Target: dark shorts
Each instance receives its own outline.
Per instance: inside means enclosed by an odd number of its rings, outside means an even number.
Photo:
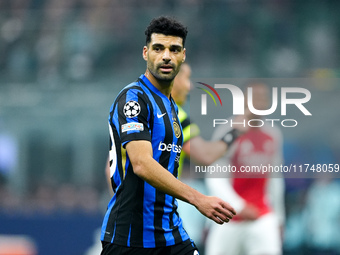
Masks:
[[[172,246],[153,248],[128,247],[114,244],[107,242],[102,242],[103,249],[102,250],[101,255],[199,255],[198,249],[194,243],[189,239],[181,243]]]

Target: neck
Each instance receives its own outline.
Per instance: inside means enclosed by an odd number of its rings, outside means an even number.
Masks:
[[[173,86],[174,81],[173,80],[169,81],[159,80],[154,77],[149,71],[148,68],[144,74],[152,84],[163,94],[168,98],[170,98],[170,94]]]

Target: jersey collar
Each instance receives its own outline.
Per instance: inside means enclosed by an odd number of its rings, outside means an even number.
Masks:
[[[148,79],[143,73],[139,78],[147,85],[149,89],[153,91],[155,93],[162,98],[167,100],[169,102],[173,101],[171,100],[172,98],[170,94],[170,99],[167,97],[156,88]]]

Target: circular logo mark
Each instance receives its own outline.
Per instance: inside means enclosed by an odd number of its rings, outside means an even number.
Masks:
[[[180,127],[177,122],[173,122],[173,126],[176,138],[179,138],[181,135],[181,131]]]
[[[123,109],[124,115],[128,118],[132,118],[138,116],[141,111],[141,108],[138,102],[131,100],[125,104]]]

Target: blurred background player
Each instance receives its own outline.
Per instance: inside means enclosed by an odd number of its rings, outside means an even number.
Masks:
[[[213,255],[236,255],[240,254],[253,255],[277,255],[282,253],[282,228],[284,221],[284,180],[277,175],[273,176],[269,174],[255,173],[236,173],[231,174],[226,178],[206,178],[207,188],[211,194],[218,194],[221,198],[226,200],[234,207],[238,214],[234,221],[227,227],[219,227],[211,226],[206,243],[206,254]],[[220,158],[217,164],[224,165],[231,164],[240,170],[241,166],[255,166],[264,165],[279,166],[282,162],[282,139],[281,132],[275,127],[258,124],[252,121],[252,126],[262,126],[260,127],[247,127],[244,133],[242,133],[228,151],[225,157]],[[253,83],[249,85],[252,90],[254,108],[258,110],[263,110],[268,109],[268,88],[265,84],[259,83]],[[243,122],[247,123],[251,119],[261,119],[261,117],[253,114],[246,108],[245,116],[235,116],[235,122]],[[219,139],[224,132],[231,128],[226,125],[221,125],[213,135],[213,140]]]
[[[205,141],[200,135],[199,127],[191,121],[189,116],[182,108],[187,100],[188,94],[191,88],[191,68],[189,64],[185,62],[181,66],[180,70],[175,79],[171,94],[179,108],[178,116],[182,126],[183,132],[183,145],[180,159],[179,170],[179,176],[182,181],[204,194],[208,192],[202,179],[190,178],[188,171],[183,170],[186,158],[190,158],[194,162],[201,165],[209,165],[224,155],[229,146],[237,138],[237,134],[232,132],[231,133],[234,135],[232,140],[227,143],[220,140],[216,141]],[[204,244],[203,242],[204,236],[205,220],[203,216],[195,210],[195,208],[179,200],[179,212],[183,220],[185,228],[200,250],[202,250]],[[190,222],[191,224],[186,225],[185,222]],[[231,130],[229,130],[225,133],[230,133]],[[109,170],[107,167],[107,173]]]
[[[178,106],[179,111],[178,115],[182,126],[184,139],[183,144],[182,152],[180,162],[180,168],[179,172],[180,174],[183,167],[183,163],[185,156],[189,157],[196,163],[203,165],[209,165],[224,155],[229,146],[234,142],[237,137],[236,133],[230,132],[233,130],[228,130],[222,135],[220,140],[214,141],[207,141],[203,139],[200,135],[200,131],[197,125],[191,122],[190,118],[186,112],[182,108],[186,101],[190,88],[191,83],[190,81],[191,73],[191,69],[188,63],[183,63],[180,70],[175,79],[171,94],[173,98]],[[222,140],[226,137],[227,132],[233,135],[233,138],[229,141]]]

